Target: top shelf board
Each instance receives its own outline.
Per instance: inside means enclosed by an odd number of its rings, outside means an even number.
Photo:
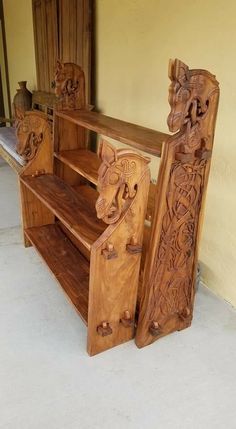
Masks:
[[[72,111],[57,111],[55,115],[81,126],[85,127],[85,128],[103,135],[109,137],[155,156],[159,157],[161,156],[162,144],[171,136],[167,134],[130,123],[94,112],[79,110]]]

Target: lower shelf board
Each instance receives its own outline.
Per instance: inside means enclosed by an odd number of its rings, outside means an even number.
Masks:
[[[58,225],[53,224],[37,227],[28,228],[24,231],[27,237],[45,261],[74,305],[80,316],[86,325],[88,320],[88,303],[89,281],[89,263],[64,234]]]

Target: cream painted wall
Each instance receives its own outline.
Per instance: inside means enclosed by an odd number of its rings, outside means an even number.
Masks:
[[[236,189],[236,132],[235,128],[236,106],[236,86],[235,82],[236,58],[234,45],[236,38],[235,18],[236,14],[236,2],[232,0],[200,0],[196,1],[182,0],[172,0],[168,2],[164,0],[96,0],[97,14],[97,106],[106,114],[167,132],[166,118],[169,110],[167,99],[168,95],[168,85],[167,70],[169,58],[180,58],[192,68],[204,68],[215,74],[220,83],[221,93],[211,174],[208,190],[205,219],[202,237],[200,257],[203,269],[203,277],[207,286],[236,306]]]
[[[0,66],[2,83],[3,95],[3,99],[4,107],[5,117],[9,117],[8,94],[7,86],[6,73],[6,68],[4,54],[3,38],[3,34],[2,23],[0,19]]]
[[[36,74],[35,57],[33,32],[32,9],[32,4],[31,0],[3,0],[4,15],[6,32],[7,53],[8,61],[10,88],[11,100],[15,94],[18,87],[18,82],[22,80],[27,80],[29,90],[36,89]]]

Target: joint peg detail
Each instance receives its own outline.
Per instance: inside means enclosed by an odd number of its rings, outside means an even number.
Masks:
[[[141,253],[142,251],[142,246],[138,244],[136,237],[132,236],[134,237],[131,237],[130,243],[126,245],[126,249],[130,254],[134,254]]]
[[[102,324],[98,326],[97,329],[98,334],[102,336],[103,337],[109,335],[111,335],[113,331],[108,322],[105,321],[101,323]]]
[[[118,255],[112,243],[107,243],[106,246],[106,248],[102,250],[102,254],[104,257],[104,258],[108,260],[113,259],[118,257]]]
[[[120,320],[120,322],[124,327],[129,328],[134,326],[134,322],[129,311],[125,309],[123,317]]]
[[[159,323],[156,321],[152,321],[152,322],[149,327],[149,331],[152,336],[157,336],[161,334],[161,329]]]

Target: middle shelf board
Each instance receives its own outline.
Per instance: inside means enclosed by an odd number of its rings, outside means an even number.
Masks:
[[[70,150],[58,152],[54,153],[54,156],[75,171],[94,184],[97,185],[98,181],[98,170],[101,164],[100,160],[96,153],[85,149],[80,149],[76,150]]]
[[[80,110],[74,110],[70,111],[59,111],[55,112],[56,117],[62,118],[90,130],[105,136],[110,137],[116,140],[153,155],[159,157],[161,156],[162,148],[163,143],[169,139],[170,135],[165,133],[130,123],[95,112]]]
[[[80,253],[56,224],[28,228],[24,230],[27,237],[47,264],[76,308],[85,324],[87,324],[88,316],[89,273],[89,263]]]
[[[107,226],[105,223],[97,218],[94,202],[96,201],[97,192],[90,187],[85,185],[80,187],[80,192],[76,191],[69,185],[68,185],[57,176],[50,174],[44,174],[36,177],[28,176],[21,177],[21,182],[47,206],[54,214],[86,248],[90,251],[92,245],[99,237],[103,233]]]
[[[98,170],[101,164],[101,162],[97,154],[89,150],[83,149],[79,149],[75,150],[70,150],[58,152],[54,153],[54,156],[59,160],[65,164],[95,185],[97,186],[98,182]],[[152,218],[155,204],[156,184],[150,183],[147,212],[146,218],[150,220]]]

